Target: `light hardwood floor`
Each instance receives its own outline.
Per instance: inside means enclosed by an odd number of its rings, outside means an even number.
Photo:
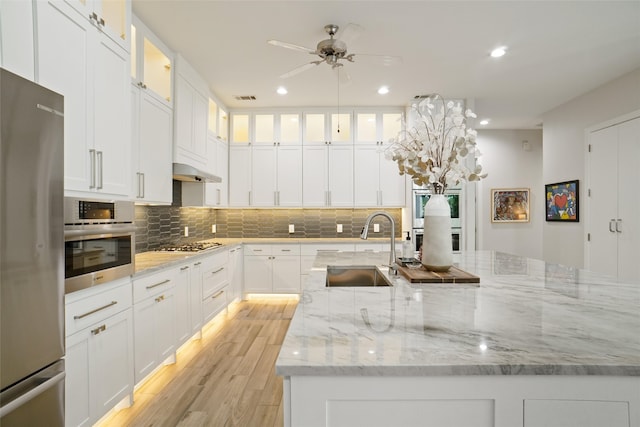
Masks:
[[[179,352],[176,363],[164,367],[138,389],[135,393],[134,405],[111,415],[101,423],[100,427],[127,426],[243,426],[278,427],[283,425],[282,392],[282,378],[275,375],[275,362],[297,303],[296,299],[259,299],[232,304],[227,315],[222,315],[204,330],[202,339],[192,341]]]

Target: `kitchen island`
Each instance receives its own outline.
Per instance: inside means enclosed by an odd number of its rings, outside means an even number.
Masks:
[[[412,426],[640,426],[640,283],[624,283],[585,271],[497,252],[482,251],[461,254],[458,267],[480,277],[480,284],[410,284],[401,276],[390,277],[393,287],[325,287],[326,265],[382,265],[388,262],[388,254],[344,253],[319,254],[306,283],[276,364],[276,373],[284,377],[285,425],[296,426]]]

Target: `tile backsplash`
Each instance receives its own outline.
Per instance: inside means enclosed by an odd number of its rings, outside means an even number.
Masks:
[[[163,246],[181,242],[220,238],[350,238],[358,237],[368,215],[381,209],[217,209],[169,206],[136,206],[136,252],[143,252],[157,249]],[[402,222],[402,213],[400,208],[390,208],[384,210],[395,218],[396,226],[396,237],[401,238]],[[390,228],[389,222],[385,218],[379,217],[374,222],[380,224],[380,233],[373,234],[373,226],[370,232],[370,237],[378,236],[387,238]],[[294,224],[295,233],[289,233],[289,224]],[[342,233],[337,232],[336,224],[342,224]],[[184,236],[184,227],[188,227],[188,237]],[[217,232],[212,234],[212,227],[215,223]]]

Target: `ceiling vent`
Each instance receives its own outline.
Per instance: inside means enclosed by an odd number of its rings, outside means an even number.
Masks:
[[[236,101],[237,100],[246,101],[252,101],[256,100],[256,97],[252,95],[245,95],[243,96],[235,96]]]

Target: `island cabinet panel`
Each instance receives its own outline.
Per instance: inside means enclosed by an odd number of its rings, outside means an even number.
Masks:
[[[285,376],[283,387],[285,426],[390,426],[419,425],[425,427],[467,426],[482,427],[539,427],[543,426],[582,427],[630,427],[640,425],[640,378],[632,376],[507,375],[369,376],[311,375]]]

